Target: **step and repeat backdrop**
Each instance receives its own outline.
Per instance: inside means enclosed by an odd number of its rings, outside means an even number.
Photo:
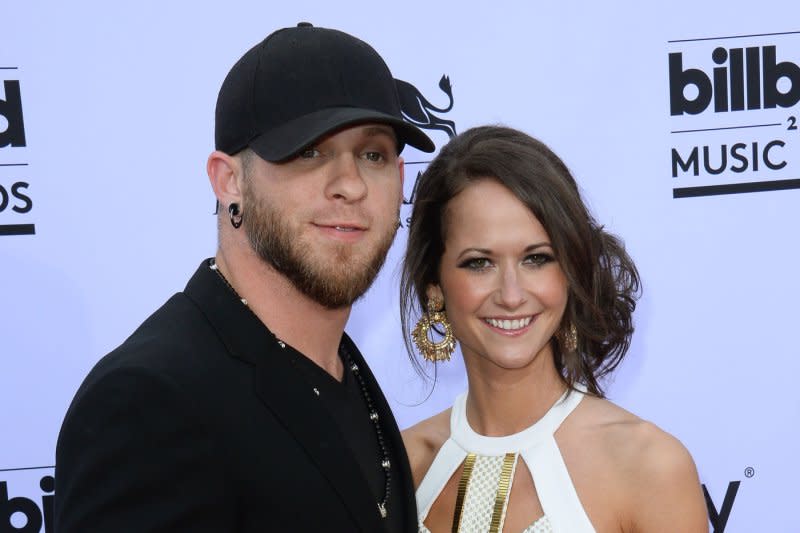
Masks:
[[[624,239],[641,272],[645,291],[636,312],[636,333],[627,359],[607,385],[609,398],[677,436],[694,455],[705,489],[712,532],[797,532],[800,428],[798,314],[800,250],[800,27],[796,2],[695,1],[595,3],[496,2],[475,4],[409,0],[389,6],[350,2],[73,2],[5,2],[0,9],[0,481],[0,532],[51,532],[55,441],[65,410],[87,371],[187,280],[200,260],[215,253],[214,199],[204,169],[213,144],[213,111],[217,90],[228,69],[242,53],[273,30],[302,21],[345,30],[371,43],[384,57],[410,99],[409,118],[425,125],[439,148],[455,133],[479,124],[502,123],[525,130],[549,144],[572,168],[597,219]],[[446,408],[467,383],[458,357],[425,380],[415,373],[404,350],[398,312],[398,267],[406,237],[405,221],[379,280],[354,309],[348,328],[377,374],[403,428]],[[414,182],[431,156],[407,149],[404,219],[409,216]]]

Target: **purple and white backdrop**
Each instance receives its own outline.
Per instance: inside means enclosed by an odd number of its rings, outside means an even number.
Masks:
[[[215,252],[214,199],[203,168],[213,145],[213,111],[218,86],[235,59],[274,29],[304,21],[345,30],[373,44],[395,73],[424,99],[417,116],[441,127],[429,132],[440,148],[452,132],[487,123],[502,123],[523,129],[547,142],[570,165],[596,217],[625,241],[642,274],[645,292],[635,315],[637,328],[629,355],[608,386],[609,398],[677,436],[692,452],[707,492],[712,532],[800,532],[800,517],[795,511],[799,480],[800,400],[793,387],[800,370],[798,330],[800,193],[800,32],[795,1],[697,1],[582,3],[493,2],[479,5],[409,0],[388,6],[346,1],[244,2],[161,2],[146,0],[134,3],[77,2],[5,2],[0,9],[0,456],[0,532],[51,532],[55,440],[66,408],[86,372],[186,281],[201,259]],[[419,379],[408,362],[399,328],[397,267],[406,237],[404,227],[373,290],[355,306],[348,328],[374,369],[403,428],[444,408],[467,385],[460,361],[441,366],[436,387]],[[431,156],[406,150],[406,197]]]

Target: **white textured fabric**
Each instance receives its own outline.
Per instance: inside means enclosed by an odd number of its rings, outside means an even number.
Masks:
[[[546,515],[539,519],[533,524],[524,530],[523,533],[554,533],[550,521]]]
[[[477,456],[469,480],[464,501],[460,531],[489,531],[495,503],[495,499],[504,461],[504,456]],[[502,512],[504,518],[508,498],[506,498]]]
[[[439,494],[470,452],[476,455],[476,468],[479,463],[498,461],[501,466],[503,457],[507,453],[519,454],[531,473],[537,492],[545,516],[527,528],[523,533],[555,532],[560,533],[582,533],[595,531],[581,504],[555,440],[554,433],[566,418],[582,400],[585,390],[565,393],[538,422],[518,433],[503,437],[486,437],[473,431],[466,419],[466,392],[456,398],[451,413],[451,435],[439,451],[417,490],[416,497],[420,520],[420,532],[429,533],[422,523]],[[460,532],[484,532],[488,530],[488,519],[484,528],[478,525],[472,530],[473,524],[482,524],[484,512],[466,507],[471,493],[468,486]],[[481,493],[487,490],[481,480]],[[497,489],[496,480],[492,491]]]
[[[525,529],[522,533],[553,533],[553,529],[546,515],[542,517]],[[431,533],[420,520],[419,527],[419,533]],[[483,533],[487,530],[465,530],[462,522],[462,526],[461,530],[465,532],[468,531],[476,533]]]

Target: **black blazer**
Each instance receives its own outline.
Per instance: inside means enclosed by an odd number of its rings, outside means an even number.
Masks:
[[[95,366],[78,391],[68,411],[59,436],[56,455],[55,528],[56,533],[193,532],[379,532],[384,530],[376,502],[350,449],[319,398],[278,346],[274,336],[235,296],[204,261],[184,289],[146,320],[132,336]],[[418,531],[412,479],[399,431],[384,397],[360,353],[345,334],[344,341],[361,369],[401,475],[391,486],[405,496],[405,509],[389,509],[389,513],[403,513],[407,532]]]

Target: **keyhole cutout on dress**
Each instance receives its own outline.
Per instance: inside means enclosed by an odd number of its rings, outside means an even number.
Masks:
[[[530,471],[522,458],[516,454],[511,453],[504,456],[487,457],[470,454],[449,480],[431,508],[424,523],[431,533],[457,532],[530,533],[550,530],[538,528],[543,512]]]

